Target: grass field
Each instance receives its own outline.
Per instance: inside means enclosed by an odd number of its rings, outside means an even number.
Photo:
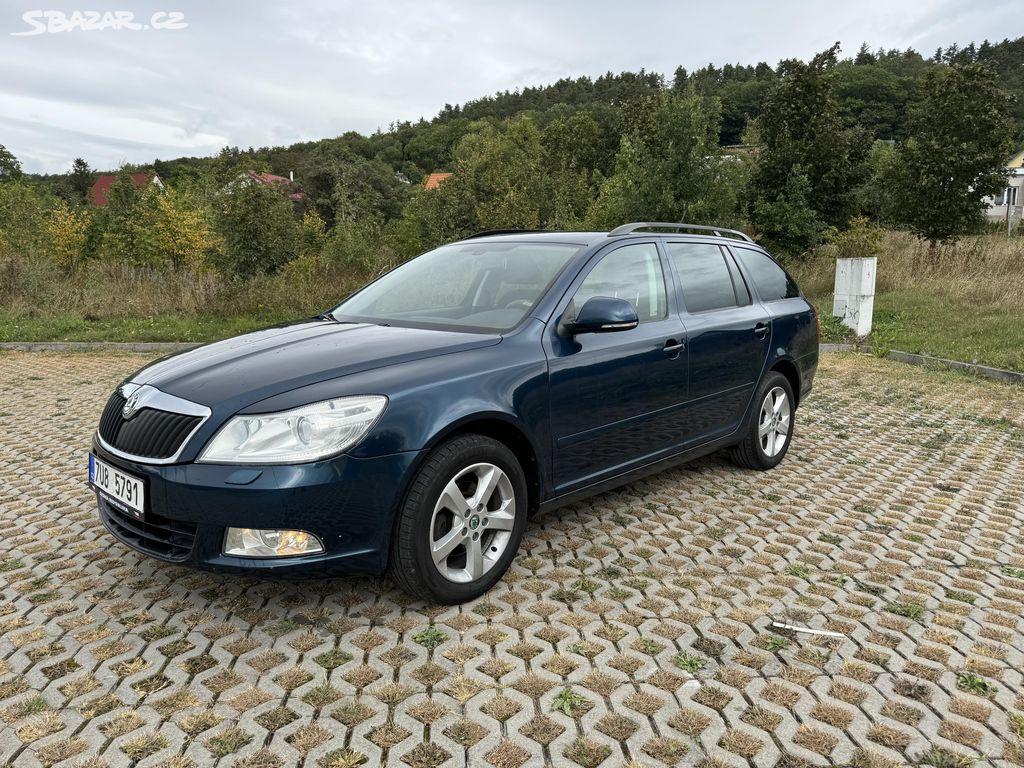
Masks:
[[[35,268],[22,270],[17,280],[0,287],[0,341],[211,341],[289,320],[312,316],[333,304],[373,274],[357,275],[337,267],[323,273],[287,272],[242,283],[226,281],[212,273],[157,274],[95,266],[92,274],[69,277]],[[929,254],[926,245],[903,233],[887,233],[880,250],[874,331],[865,341],[883,352],[891,348],[1024,372],[1024,239],[1009,240],[995,235],[968,238]],[[808,260],[789,266],[805,291],[823,314],[823,341],[851,341],[851,333],[830,317],[835,256],[824,247]]]
[[[88,320],[70,315],[32,317],[0,312],[0,342],[23,341],[188,342],[202,342],[213,341],[309,315],[309,313],[276,311],[262,315],[234,316],[161,314],[147,317],[111,317]]]
[[[864,341],[881,353],[893,349],[1024,372],[1024,304],[1012,308],[978,304],[968,299],[939,296],[914,289],[886,292],[876,296],[873,333]],[[851,342],[855,340],[851,331],[840,324],[838,319],[823,318],[822,340],[828,342]],[[831,311],[832,293],[810,297],[823,314]]]
[[[1024,239],[993,235],[976,237],[940,247],[935,255],[928,252],[927,245],[903,233],[887,233],[879,253],[873,332],[865,341],[880,351],[896,349],[1024,372]],[[800,285],[823,314],[822,334],[825,341],[853,341],[852,333],[829,317],[833,303],[834,255],[823,249],[807,262],[790,266]]]

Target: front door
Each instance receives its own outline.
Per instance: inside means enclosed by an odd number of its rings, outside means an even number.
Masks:
[[[588,264],[559,308],[547,331],[552,435],[554,454],[553,479],[558,493],[571,490],[627,468],[679,443],[680,430],[674,423],[687,396],[687,364],[682,325],[674,306],[670,307],[663,265],[655,241],[624,244],[604,251]],[[627,299],[636,308],[640,324],[632,330],[571,336],[558,332],[558,319],[567,311],[573,313],[594,295]]]

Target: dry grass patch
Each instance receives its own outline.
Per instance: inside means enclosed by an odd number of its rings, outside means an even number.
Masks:
[[[940,725],[938,729],[938,734],[950,740],[964,745],[969,747],[976,748],[980,745],[983,735],[981,731],[953,720],[945,720]]]
[[[485,755],[484,759],[489,763],[496,768],[517,768],[527,761],[530,757],[530,753],[510,740],[506,739],[499,743],[496,747]]]
[[[811,751],[827,757],[835,748],[839,742],[838,738],[826,731],[805,724],[801,726],[793,736],[794,743]]]
[[[868,739],[883,746],[899,751],[904,751],[911,741],[912,737],[903,731],[886,725],[874,724],[868,729],[867,736]]]
[[[401,760],[412,768],[437,768],[446,762],[452,756],[439,746],[433,743],[420,743],[407,753],[402,756]]]
[[[294,747],[300,754],[304,754],[326,742],[333,736],[332,732],[317,723],[309,723],[299,727],[292,734],[287,737],[286,741]]]
[[[356,768],[369,763],[368,757],[363,753],[347,748],[338,750],[334,750],[328,753],[318,760],[319,765],[323,768]]]
[[[611,755],[612,749],[607,745],[585,737],[580,737],[564,752],[565,757],[585,768],[596,768]]]
[[[697,710],[683,707],[674,712],[668,721],[669,725],[686,735],[696,739],[711,725],[712,718]]]
[[[622,701],[629,708],[639,713],[650,716],[659,710],[665,703],[661,697],[643,691],[639,691],[631,694]]]
[[[746,732],[735,728],[730,728],[721,738],[719,742],[719,746],[735,754],[748,759],[755,757],[760,752],[764,745],[761,740]]]
[[[580,681],[580,685],[602,696],[609,696],[619,687],[621,683],[620,679],[612,675],[603,672],[595,671],[589,674]]]
[[[150,703],[150,706],[166,719],[177,712],[198,705],[202,701],[193,692],[186,688],[182,688],[175,692]]]
[[[57,763],[67,760],[84,751],[87,747],[86,742],[76,736],[57,741],[41,747],[35,751],[35,756],[45,768],[49,768]]]
[[[233,763],[232,768],[283,768],[285,763],[284,759],[267,748],[263,747],[251,753],[240,758]]]
[[[745,710],[741,716],[741,720],[748,724],[765,731],[771,732],[782,722],[783,717],[772,711],[755,705]]]
[[[393,722],[387,722],[372,729],[367,736],[368,739],[382,749],[389,749],[403,741],[411,735],[409,731],[398,725]]]
[[[812,710],[810,715],[814,718],[841,730],[846,728],[854,719],[854,713],[844,707],[829,703],[823,702],[818,702]]]
[[[100,727],[98,730],[109,738],[113,739],[131,732],[141,727],[145,724],[144,717],[133,711],[125,711],[119,713]]]
[[[224,719],[211,709],[207,709],[194,713],[190,714],[184,717],[178,722],[178,726],[189,736],[193,738],[217,725]]]
[[[883,716],[891,718],[906,725],[915,726],[918,724],[924,715],[922,711],[916,708],[897,701],[888,701],[882,707],[880,712]]]
[[[624,742],[635,733],[639,726],[635,721],[623,715],[615,713],[609,713],[597,721],[595,725],[596,729],[617,741]]]
[[[274,696],[258,688],[250,688],[230,699],[226,703],[231,707],[239,712],[245,712],[255,708],[271,700]]]
[[[855,752],[851,764],[851,768],[904,768],[905,763],[901,761],[897,761],[890,758],[875,751],[858,748]]]
[[[408,708],[407,713],[420,722],[425,724],[429,724],[449,714],[449,710],[444,706],[431,699],[416,703]]]
[[[252,741],[253,736],[239,727],[230,726],[204,741],[206,747],[215,757],[220,758],[238,751]]]
[[[500,722],[504,722],[520,711],[521,705],[513,699],[499,693],[490,699],[481,709],[482,711]]]
[[[669,766],[676,765],[689,752],[689,747],[680,741],[664,736],[658,736],[645,743],[642,748],[645,753],[662,763]]]
[[[256,722],[268,731],[273,732],[288,725],[298,719],[298,715],[291,710],[284,706],[278,706],[262,713],[254,718]]]
[[[489,732],[484,727],[473,721],[464,718],[457,721],[444,730],[444,734],[453,741],[467,748],[471,747],[482,739]]]
[[[565,729],[561,724],[544,714],[541,714],[534,717],[520,728],[520,733],[529,738],[545,746],[549,744],[562,733]]]
[[[370,691],[371,694],[383,703],[392,706],[402,702],[413,694],[415,690],[399,683],[391,682],[382,685]]]
[[[170,746],[169,740],[157,732],[153,731],[136,736],[127,740],[120,745],[120,750],[133,761],[137,762],[149,757]]]
[[[241,675],[231,670],[221,670],[215,674],[202,680],[202,684],[214,694],[220,694],[242,683],[244,679]]]
[[[347,726],[352,727],[372,717],[376,712],[374,709],[361,702],[353,701],[340,706],[331,712],[332,717]]]
[[[799,700],[800,694],[789,687],[776,682],[770,682],[762,688],[761,697],[766,700],[788,709],[792,708]]]

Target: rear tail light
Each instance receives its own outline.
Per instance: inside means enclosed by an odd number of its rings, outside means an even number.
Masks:
[[[819,339],[821,334],[820,329],[820,316],[818,311],[816,307],[813,303],[810,303],[811,308],[815,318],[816,324],[816,332]]]

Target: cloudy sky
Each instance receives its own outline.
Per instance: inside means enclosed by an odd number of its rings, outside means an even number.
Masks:
[[[442,0],[276,3],[103,0],[82,4],[0,1],[0,141],[32,172],[64,172],[77,155],[101,169],[186,155],[209,155],[226,145],[250,146],[279,145],[337,135],[351,129],[369,133],[394,121],[433,116],[446,103],[458,103],[499,90],[548,83],[557,78],[643,68],[669,74],[680,64],[692,70],[709,62],[774,63],[783,58],[809,56],[839,40],[851,56],[865,40],[873,47],[913,47],[929,54],[940,45],[1012,37],[1021,32],[1020,4],[1006,0],[860,0],[854,3],[736,0],[729,2],[663,2],[603,0],[570,3],[553,0]],[[136,24],[151,28],[49,31],[77,10],[130,11]],[[178,29],[154,29],[175,19],[155,13],[171,11],[181,14]]]

